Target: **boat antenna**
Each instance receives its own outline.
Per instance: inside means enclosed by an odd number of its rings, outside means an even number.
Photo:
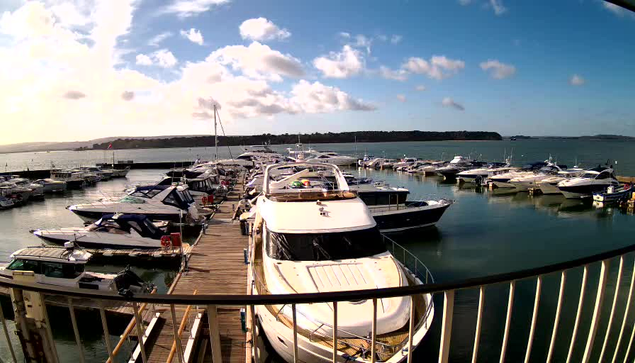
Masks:
[[[214,135],[215,147],[215,151],[214,160],[217,161],[218,157],[218,144],[217,125],[217,109],[216,104],[213,105],[214,117]]]

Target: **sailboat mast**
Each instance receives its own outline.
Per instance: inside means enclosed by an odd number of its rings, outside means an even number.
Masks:
[[[217,108],[215,104],[214,105],[214,127],[215,147],[215,154],[214,159],[217,160],[218,158],[218,143],[217,124]]]

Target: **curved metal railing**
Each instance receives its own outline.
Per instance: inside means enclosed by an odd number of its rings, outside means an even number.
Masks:
[[[602,341],[600,357],[611,357],[613,362],[623,346],[627,326],[631,329],[631,323],[627,323],[635,279],[635,267],[628,277],[624,271],[625,256],[635,251],[635,244],[596,254],[563,262],[511,272],[442,283],[434,282],[425,265],[408,252],[401,251],[400,246],[391,244],[393,255],[399,258],[400,252],[404,265],[414,266],[415,273],[425,274],[431,283],[403,287],[321,293],[277,295],[171,295],[165,294],[122,296],[115,293],[101,292],[79,289],[65,289],[39,284],[0,279],[0,286],[21,291],[37,292],[49,295],[61,295],[69,299],[80,298],[94,299],[101,302],[108,301],[131,302],[135,307],[138,303],[210,306],[224,305],[252,307],[256,305],[280,305],[289,304],[294,308],[298,304],[335,302],[368,299],[374,300],[393,297],[410,296],[421,294],[444,294],[443,315],[437,317],[436,321],[441,324],[441,339],[439,347],[439,362],[448,362],[449,354],[455,291],[473,289],[480,290],[473,349],[473,360],[478,354],[482,324],[484,292],[486,286],[498,284],[509,284],[509,293],[505,317],[504,333],[500,353],[500,362],[505,361],[517,281],[532,279],[536,280],[536,286],[530,330],[525,355],[526,362],[531,355],[533,338],[536,334],[536,323],[540,300],[543,277],[549,274],[560,273],[560,283],[556,311],[553,317],[553,327],[550,332],[542,332],[551,335],[548,351],[547,362],[552,360],[562,307],[567,273],[576,268],[583,268],[583,275],[575,321],[569,346],[568,357],[570,358],[578,337],[580,327],[586,319],[581,319],[583,302],[589,273],[589,265],[596,263],[601,263],[598,286],[596,294],[582,361],[589,362],[598,331],[609,274],[609,266],[613,259],[619,259],[619,265],[615,290],[609,314],[609,321]],[[608,348],[609,335],[617,333],[614,321],[618,319],[615,315],[617,308],[621,279],[630,277],[630,285],[619,331],[619,337],[613,349]],[[628,341],[625,358],[630,357],[632,344],[635,333],[633,328]]]

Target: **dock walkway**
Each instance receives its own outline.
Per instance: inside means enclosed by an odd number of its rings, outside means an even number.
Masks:
[[[174,294],[212,294],[245,294],[247,287],[247,267],[244,262],[244,249],[248,247],[248,237],[241,234],[239,222],[231,219],[242,193],[243,185],[239,182],[220,205],[219,210],[210,221],[207,229],[196,244],[192,247],[187,270],[180,273],[170,290]],[[246,334],[242,331],[239,307],[219,307],[217,311],[220,334],[222,358],[223,362],[237,362],[244,363],[246,359]],[[173,328],[171,314],[169,308],[163,316],[164,320],[157,333],[154,343],[147,345],[148,361],[154,363],[166,363],[173,344]],[[190,357],[191,361],[211,360],[210,341],[206,339],[200,345],[202,351],[195,357]],[[181,339],[184,352],[196,313],[193,306]],[[176,323],[180,325],[186,306],[176,306]],[[201,306],[197,311],[202,312],[205,307]],[[178,362],[176,355],[171,362]],[[204,323],[204,331],[209,327]]]

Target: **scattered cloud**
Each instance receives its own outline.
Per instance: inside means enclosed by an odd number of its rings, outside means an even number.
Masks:
[[[185,38],[196,44],[201,45],[203,45],[204,40],[202,35],[200,31],[195,29],[196,28],[192,28],[188,31],[182,30],[180,30],[180,35]]]
[[[339,36],[343,38],[350,38],[351,36],[351,34],[347,32],[342,32],[338,33]]]
[[[495,14],[499,16],[507,12],[507,8],[503,5],[502,0],[489,0],[489,3]]]
[[[289,54],[283,54],[270,48],[269,46],[257,42],[253,42],[248,46],[236,45],[223,47],[211,53],[207,60],[212,60],[217,62],[222,65],[230,66],[233,70],[240,70],[248,77],[259,79],[266,79],[281,83],[283,76],[297,78],[304,76],[305,72],[300,61]]]
[[[63,96],[64,98],[74,100],[75,100],[87,97],[86,96],[83,92],[70,90],[71,91],[67,91]]]
[[[490,59],[489,61],[479,63],[482,70],[488,72],[492,78],[498,79],[502,79],[507,78],[513,76],[516,72],[516,67],[512,65],[502,63],[497,60]]]
[[[351,44],[355,47],[364,48],[369,56],[371,53],[371,48],[373,41],[373,39],[360,34],[354,37],[355,41],[355,42]]]
[[[125,91],[121,93],[121,98],[126,101],[130,101],[134,99],[135,93],[132,91]]]
[[[426,90],[426,86],[422,85],[417,85],[415,88],[416,91],[424,91]]]
[[[148,45],[155,47],[158,47],[162,41],[163,42],[166,39],[174,35],[173,34],[172,32],[166,31],[168,32],[163,32],[155,36],[149,40]]]
[[[142,54],[138,54],[136,57],[136,65],[149,66],[155,65],[164,68],[171,68],[175,66],[178,62],[176,58],[169,50],[165,49],[161,49],[152,53],[148,55]]]
[[[248,39],[258,41],[282,40],[291,36],[291,33],[286,29],[282,29],[268,19],[262,17],[245,20],[239,27],[240,34],[243,39]]]
[[[466,6],[472,3],[473,0],[458,0],[459,4],[463,6]]]
[[[456,75],[461,70],[465,68],[465,62],[461,60],[456,60],[450,59],[444,56],[435,56],[437,55],[431,57],[430,61],[416,57],[410,57],[402,66],[401,68],[413,73],[426,75],[430,78],[440,80]]]
[[[344,45],[341,52],[331,52],[326,56],[322,56],[314,59],[313,64],[317,69],[321,71],[324,77],[329,78],[336,78],[343,79],[358,75],[365,69],[365,62],[361,53],[349,45]]]
[[[206,12],[216,6],[222,5],[230,2],[230,0],[173,0],[172,3],[160,9],[158,14],[175,14],[181,19],[199,15],[200,14]]]
[[[571,76],[569,80],[569,84],[573,86],[581,86],[585,84],[586,82],[586,80],[584,78],[577,74],[575,74]]]
[[[379,71],[380,74],[383,78],[391,80],[403,81],[407,80],[408,76],[408,72],[402,69],[397,70],[393,70],[389,68],[384,66],[380,66]]]
[[[405,101],[407,100],[405,95],[403,94],[398,94],[396,97],[399,101],[403,103],[403,102],[407,102]]]
[[[314,113],[331,112],[340,110],[371,111],[377,109],[374,105],[367,103],[362,100],[354,99],[347,94],[336,87],[325,86],[319,82],[310,83],[302,79],[300,82],[294,85],[291,92],[292,96],[290,100],[292,104],[296,106],[301,110],[307,113]]]
[[[454,101],[453,99],[449,97],[445,97],[442,101],[442,105],[445,107],[453,108],[457,110],[464,111],[465,109],[463,105]]]
[[[401,35],[392,35],[390,42],[393,44],[397,44],[401,42],[403,40],[403,36]]]

